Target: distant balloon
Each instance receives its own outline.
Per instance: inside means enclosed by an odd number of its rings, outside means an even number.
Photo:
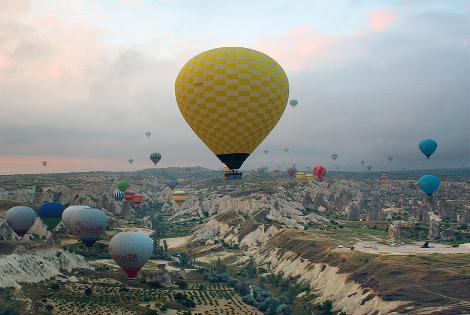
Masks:
[[[269,150],[265,149],[264,152],[266,154],[270,153],[269,152]]]
[[[308,173],[306,174],[305,175],[305,179],[309,180],[313,180],[313,175]]]
[[[336,170],[339,170],[341,168],[338,166],[336,166]]]
[[[134,161],[131,157],[129,160],[128,158],[128,163],[131,165]]]
[[[298,100],[293,99],[289,101],[290,106],[295,109],[298,104]]]
[[[130,191],[126,191],[124,194],[124,200],[128,202],[132,202],[134,198],[135,194],[136,196],[135,192]]]
[[[288,176],[292,178],[296,175],[297,171],[296,167],[294,166],[293,166],[289,168],[288,167],[287,172]]]
[[[318,181],[323,181],[324,177],[326,174],[326,168],[324,166],[318,165],[317,167],[316,165],[313,171],[313,172],[316,177]]]
[[[423,139],[419,144],[419,148],[424,155],[429,159],[432,154],[436,151],[438,145],[435,139]]]
[[[186,192],[182,190],[177,190],[173,192],[173,199],[175,203],[179,206],[181,206],[188,198],[188,196]]]
[[[282,68],[275,60],[260,52],[250,49],[239,47],[222,47],[203,52],[194,57],[185,64],[177,76],[175,84],[175,92],[178,106],[184,118],[193,130],[217,157],[232,170],[238,170],[248,157],[266,137],[275,126],[281,117],[287,104],[289,93],[289,84],[287,76]]]
[[[59,224],[62,218],[62,214],[64,210],[64,205],[58,202],[47,202],[42,205],[41,206],[38,212],[39,216],[43,222],[47,227],[48,230],[51,231]]]
[[[43,168],[44,167],[46,167],[48,163],[48,162],[44,160],[45,161],[42,161]]]
[[[146,133],[145,131],[145,136],[148,138],[150,138],[151,134],[150,130],[149,132],[148,130]]]
[[[14,232],[21,238],[27,233],[34,223],[36,218],[36,213],[32,208],[25,206],[16,206],[9,209],[5,215],[5,219],[7,223]]]
[[[145,196],[144,195],[136,194],[132,197],[131,203],[132,201],[132,204],[136,206],[140,206],[145,198]]]
[[[440,181],[436,176],[432,175],[424,175],[418,180],[418,184],[422,191],[426,193],[428,196],[432,196],[433,193],[438,189],[440,185]]]
[[[62,217],[62,221],[65,226],[70,233],[74,235],[76,235],[76,231],[74,229],[73,219],[76,212],[80,211],[82,209],[91,207],[84,205],[73,205],[68,207],[63,211]]]
[[[369,172],[372,168],[372,165],[371,167],[370,165],[366,167]]]
[[[335,160],[338,158],[338,155],[336,154],[332,154],[331,157],[334,161]]]
[[[393,161],[393,156],[388,156],[388,160],[391,161]]]
[[[305,179],[306,175],[304,172],[298,172],[296,175],[296,179],[303,180]]]
[[[173,189],[177,186],[178,182],[178,181],[174,179],[170,179],[166,181],[167,186],[171,189]]]
[[[73,229],[78,238],[84,243],[86,247],[92,247],[95,242],[101,238],[105,231],[108,224],[108,218],[106,214],[101,210],[93,208],[88,207],[77,210],[73,213],[72,220]]]
[[[366,162],[362,160],[361,162],[360,160],[361,165],[364,165],[365,163]]]
[[[117,201],[122,201],[124,197],[124,192],[118,189],[113,192],[113,198]]]
[[[128,189],[129,185],[127,181],[125,180],[119,180],[117,183],[117,187],[120,191],[124,192]]]
[[[155,153],[151,153],[150,158],[150,160],[154,163],[155,167],[157,164],[161,159],[161,154],[156,152]]]
[[[114,260],[122,269],[127,275],[129,279],[136,279],[137,274],[150,258],[153,252],[153,240],[146,234],[140,231],[138,232],[121,232],[115,235],[111,240],[109,244],[109,250],[111,255]]]
[[[288,146],[287,148],[286,146],[284,149],[284,152],[288,152],[289,150]]]

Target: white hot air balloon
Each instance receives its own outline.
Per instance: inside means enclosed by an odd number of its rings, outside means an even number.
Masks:
[[[5,219],[8,224],[16,234],[22,238],[29,230],[35,222],[37,216],[35,212],[32,208],[25,206],[16,206],[9,209],[6,214]]]
[[[76,236],[76,232],[74,231],[73,220],[73,216],[75,212],[85,208],[90,208],[89,206],[83,205],[74,205],[67,207],[62,214],[62,221],[65,226],[70,233]]]
[[[101,209],[89,208],[84,208],[75,210],[72,217],[73,229],[78,238],[84,243],[86,247],[92,247],[94,243],[100,239],[104,233],[107,227],[108,223],[108,218],[106,214]]]
[[[111,240],[109,244],[109,250],[114,260],[122,269],[127,275],[129,279],[135,279],[137,274],[150,258],[153,252],[153,241],[146,233],[139,231],[137,232],[121,232],[115,235]]]

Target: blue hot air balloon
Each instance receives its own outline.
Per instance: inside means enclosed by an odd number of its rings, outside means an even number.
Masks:
[[[426,193],[428,196],[432,196],[433,193],[437,190],[440,185],[440,181],[439,180],[436,176],[432,175],[424,175],[418,180],[418,184],[422,191]]]
[[[62,218],[62,214],[65,208],[61,203],[57,202],[47,202],[42,205],[41,206],[38,212],[39,216],[43,222],[47,227],[48,230],[51,231],[59,224]]]
[[[429,159],[431,155],[435,152],[437,148],[437,144],[436,140],[432,139],[423,139],[419,144],[419,148],[424,155]]]

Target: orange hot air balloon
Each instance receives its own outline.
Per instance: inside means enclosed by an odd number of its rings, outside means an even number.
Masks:
[[[316,165],[313,171],[313,172],[316,177],[318,181],[323,181],[324,177],[326,174],[326,168],[324,166],[318,165],[317,167]]]

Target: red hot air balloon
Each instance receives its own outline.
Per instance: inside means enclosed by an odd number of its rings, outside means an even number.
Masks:
[[[318,181],[323,181],[324,177],[326,173],[326,168],[320,165],[317,166],[316,165],[313,171],[313,172],[316,177]]]
[[[48,163],[48,162],[44,160],[45,161],[42,161],[43,168],[44,167],[46,167]]]

